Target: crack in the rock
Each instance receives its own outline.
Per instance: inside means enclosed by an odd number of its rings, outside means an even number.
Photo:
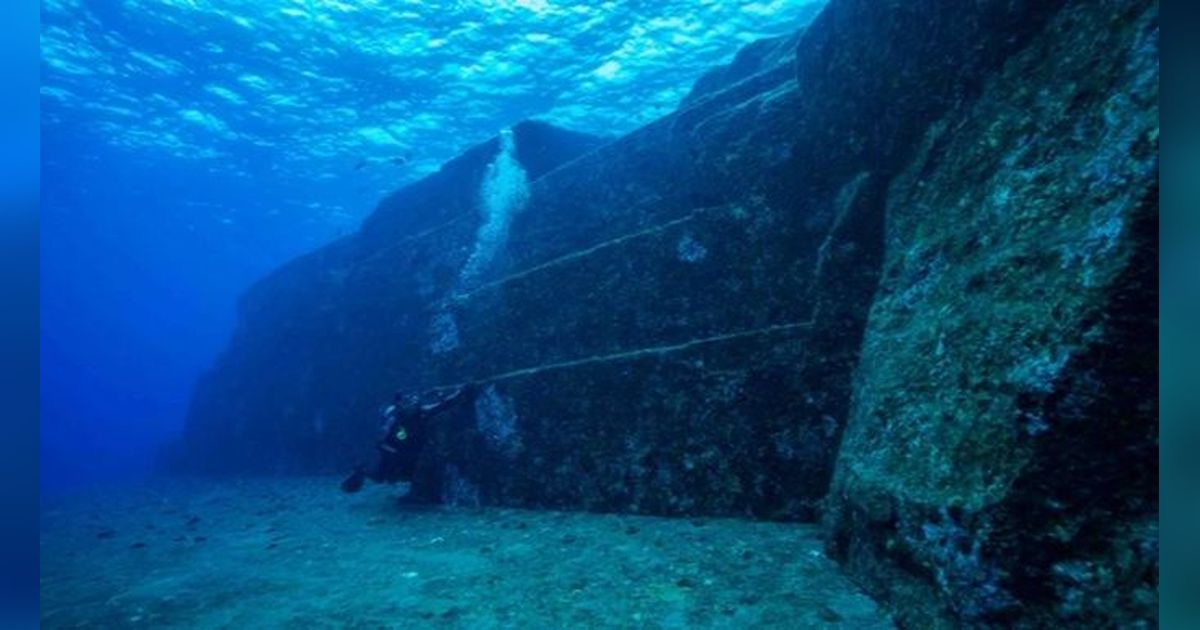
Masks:
[[[740,331],[691,340],[675,344],[642,348],[604,355],[597,355],[514,370],[477,379],[473,379],[459,383],[430,387],[429,391],[454,389],[470,384],[484,384],[537,374],[546,371],[578,367],[592,364],[635,359],[647,356],[666,354],[690,349],[708,344],[767,334],[812,327],[814,323],[809,321],[770,325],[754,329]]]

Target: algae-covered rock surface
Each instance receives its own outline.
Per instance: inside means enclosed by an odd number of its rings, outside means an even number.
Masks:
[[[893,628],[888,618],[825,557],[817,528],[727,519],[679,519],[504,509],[423,509],[399,507],[387,491],[368,492],[349,498],[336,492],[336,477],[232,482],[192,481],[94,492],[45,506],[42,515],[41,621],[44,628],[534,628],[841,628],[867,630]]]
[[[396,389],[422,391],[474,381],[501,403],[509,444],[479,449],[481,415],[442,423],[420,469],[419,493],[436,498],[453,485],[489,504],[568,507],[660,514],[750,514],[766,518],[813,520],[827,489],[851,394],[850,382],[881,265],[885,194],[890,177],[939,112],[976,92],[983,78],[1036,31],[1050,10],[1045,3],[984,3],[935,12],[933,4],[846,2],[830,4],[802,33],[742,57],[761,60],[706,86],[677,112],[609,143],[527,122],[463,155],[440,172],[393,195],[355,235],[288,265],[253,288],[242,302],[240,327],[227,352],[198,386],[182,451],[188,467],[209,472],[301,472],[343,470],[370,453],[379,409]],[[929,20],[945,27],[916,35]]]
[[[895,602],[913,628],[974,623],[1026,627],[1147,627],[1155,621],[1157,602],[1157,112],[1157,10],[1152,2],[1075,3],[1055,18],[1047,30],[985,85],[978,102],[958,108],[930,128],[916,157],[892,183],[887,202],[886,256],[857,368],[853,403],[829,503],[832,547],[852,571]]]
[[[594,138],[532,122],[518,124],[387,199],[359,232],[281,268],[245,294],[229,349],[197,386],[184,439],[169,459],[174,470],[215,473],[315,473],[346,469],[371,455],[380,410],[395,391],[436,392],[471,383],[474,399],[439,418],[416,467],[411,496],[436,503],[821,522],[830,554],[905,627],[1151,627],[1157,623],[1157,352],[1158,4],[1150,0],[1036,1],[832,0],[807,26],[790,36],[758,42],[700,80],[678,111],[620,138]]]

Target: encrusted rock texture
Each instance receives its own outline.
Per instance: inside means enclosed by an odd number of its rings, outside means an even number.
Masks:
[[[415,384],[430,344],[427,305],[450,291],[472,244],[479,220],[476,208],[480,181],[500,144],[495,139],[471,149],[432,175],[391,195],[366,221],[359,232],[291,262],[254,285],[238,302],[238,325],[226,350],[197,384],[190,406],[183,443],[166,456],[166,466],[212,473],[295,474],[305,472],[330,472],[368,456],[378,431],[380,411],[396,391]],[[537,123],[526,122],[513,128],[521,159],[530,177],[535,177],[597,146],[602,140]]]
[[[1054,17],[1047,29],[986,82],[979,98],[956,107],[929,128],[915,156],[889,185],[883,270],[856,368],[854,396],[825,517],[835,554],[915,627],[1152,627],[1157,609],[1157,382],[1158,34],[1156,2],[1074,2]]]
[[[386,200],[359,232],[287,265],[248,291],[231,345],[197,387],[184,440],[170,460],[174,468],[208,472],[308,473],[340,470],[369,455],[383,405],[396,390],[426,391],[468,382],[481,385],[474,403],[440,417],[413,484],[413,494],[440,502],[679,515],[713,514],[824,522],[832,554],[907,627],[1152,627],[1157,607],[1157,339],[1158,3],[1147,0],[834,0],[796,34],[751,45],[730,64],[703,77],[676,113],[618,139],[591,138],[531,121],[470,151]]]

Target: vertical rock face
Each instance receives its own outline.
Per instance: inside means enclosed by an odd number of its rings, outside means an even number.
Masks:
[[[389,199],[356,235],[290,264],[252,289],[241,302],[241,325],[226,354],[196,388],[182,463],[207,471],[329,471],[369,454],[380,406],[397,389],[425,390],[470,382],[480,385],[473,403],[438,419],[412,491],[434,501],[681,514],[735,514],[825,521],[833,554],[909,627],[1101,627],[1153,623],[1156,574],[1157,5],[1150,0],[1048,1],[833,0],[802,33],[758,45],[700,82],[678,112],[610,143],[529,122],[467,153]]]
[[[448,487],[469,488],[468,501],[674,514],[750,513],[766,517],[810,518],[827,487],[837,435],[849,393],[849,373],[877,271],[881,237],[879,180],[866,172],[830,182],[791,177],[794,143],[789,133],[797,115],[796,84],[790,72],[754,76],[690,108],[592,152],[532,183],[520,209],[512,214],[503,252],[472,268],[471,280],[430,305],[439,333],[453,330],[453,344],[436,343],[423,361],[423,387],[481,380],[487,387],[472,416],[443,423],[416,488],[436,499]]]
[[[1150,627],[1156,616],[1157,542],[1157,18],[1155,2],[1075,2],[1056,16],[1046,31],[986,82],[978,100],[958,106],[929,129],[917,154],[889,186],[884,269],[856,369],[853,401],[826,515],[833,552],[915,627],[997,624],[1006,627]]]
[[[785,74],[794,72],[794,66],[797,44],[804,33],[805,27],[800,27],[797,31],[790,34],[761,39],[750,43],[738,51],[730,63],[712,68],[696,80],[689,93],[682,101],[680,107],[685,108],[691,107],[707,96],[722,91],[739,82],[763,73],[778,70]],[[797,18],[797,22],[807,25],[819,14],[825,3],[821,2],[812,2],[802,8],[801,14]]]
[[[496,139],[470,150],[434,174],[386,199],[358,233],[290,263],[252,287],[239,303],[239,325],[226,351],[197,385],[187,420],[185,439],[175,465],[197,471],[279,473],[339,470],[369,455],[378,426],[379,409],[397,389],[417,382],[435,323],[426,307],[454,289],[477,232],[480,185],[500,147]],[[515,143],[527,177],[536,178],[598,145],[603,140],[528,121],[513,128]]]
[[[599,149],[533,183],[528,203],[512,221],[507,253],[471,289],[448,296],[434,308],[444,330],[454,330],[455,350],[435,353],[427,365],[427,385],[483,380],[512,412],[512,439],[501,455],[481,442],[478,418],[446,423],[418,486],[436,497],[436,489],[469,480],[483,501],[673,514],[747,513],[770,518],[813,518],[826,491],[851,395],[850,381],[881,262],[886,187],[929,123],[953,104],[976,94],[984,78],[1033,35],[1051,12],[1047,3],[981,3],[945,11],[918,3],[835,2],[798,38],[794,64],[764,63],[759,73],[713,84],[677,113]]]

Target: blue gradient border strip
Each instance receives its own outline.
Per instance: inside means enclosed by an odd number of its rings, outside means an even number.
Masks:
[[[38,430],[38,307],[39,103],[39,4],[33,0],[10,0],[0,4],[0,202],[0,389],[0,411],[4,432],[0,439],[0,590],[0,628],[37,627],[39,603]]]

